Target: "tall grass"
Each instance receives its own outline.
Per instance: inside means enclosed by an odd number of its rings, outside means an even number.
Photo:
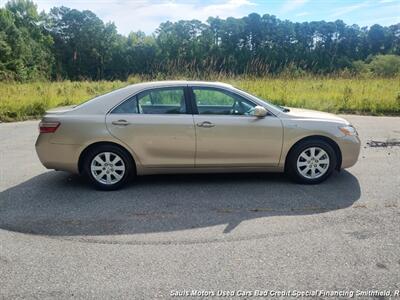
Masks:
[[[314,109],[336,113],[349,113],[381,115],[385,114],[400,115],[400,78],[375,79],[371,78],[347,78],[311,77],[295,78],[285,77],[275,78],[227,77],[223,75],[209,76],[208,79],[226,82],[279,105]],[[39,118],[48,109],[53,107],[77,104],[96,96],[132,83],[148,80],[148,78],[134,76],[129,78],[127,82],[115,81],[107,81],[91,82],[87,81],[77,82],[66,81],[62,82],[9,83],[0,82],[0,121],[13,121]],[[184,79],[184,77],[176,77],[172,79]]]
[[[400,78],[374,79],[363,79],[351,78],[347,79],[337,78],[306,78],[294,79],[276,78],[272,79],[256,78],[251,79],[237,80],[231,80],[230,83],[258,96],[284,106],[299,107],[313,109],[335,113],[344,113],[363,114],[380,115],[389,114],[396,115],[400,114]]]
[[[0,83],[0,120],[5,121],[10,121],[23,120],[35,118],[39,118],[47,109],[59,106],[65,106],[80,103],[93,97],[121,87],[129,83],[117,81],[109,82],[104,81],[96,82],[75,82],[65,81],[63,82],[47,82],[25,83]]]

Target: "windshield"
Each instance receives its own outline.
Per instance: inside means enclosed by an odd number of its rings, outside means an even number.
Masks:
[[[264,99],[258,97],[256,97],[260,100],[267,103],[271,106],[272,106],[277,109],[283,112],[288,112],[289,110],[289,109],[282,106],[276,104],[272,104],[272,103]]]
[[[241,89],[237,88],[239,90],[243,93],[244,93],[250,97],[266,103],[271,106],[282,112],[287,112],[291,111],[289,109],[279,105],[271,103],[270,101],[264,99],[253,95]]]

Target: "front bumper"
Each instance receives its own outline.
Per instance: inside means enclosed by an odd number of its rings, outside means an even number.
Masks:
[[[341,168],[348,168],[354,165],[357,161],[360,153],[361,143],[361,142],[358,136],[346,136],[338,140],[338,142],[342,155],[342,161]]]

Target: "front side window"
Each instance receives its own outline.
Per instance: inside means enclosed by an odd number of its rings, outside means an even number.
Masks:
[[[209,88],[193,87],[193,93],[199,114],[218,115],[250,115],[253,109],[257,105],[233,93],[226,91],[217,89]]]
[[[143,114],[182,114],[186,113],[186,106],[184,92],[184,88],[167,88],[161,89],[148,90],[140,93],[127,100],[120,105],[114,109],[112,113],[122,114],[126,113]]]

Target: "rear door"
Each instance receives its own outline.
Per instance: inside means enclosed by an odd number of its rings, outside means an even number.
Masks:
[[[281,153],[283,133],[281,122],[278,118],[270,114],[262,118],[258,118],[251,115],[252,110],[256,104],[231,91],[212,87],[192,86],[191,98],[198,113],[194,115],[194,120],[196,131],[197,143],[195,165],[197,167],[251,167],[274,166],[278,165]]]
[[[147,90],[135,95],[118,106],[106,117],[107,126],[111,134],[130,146],[144,167],[194,167],[195,145],[195,132],[192,113],[190,112],[186,86],[178,86],[176,87],[159,88]]]

